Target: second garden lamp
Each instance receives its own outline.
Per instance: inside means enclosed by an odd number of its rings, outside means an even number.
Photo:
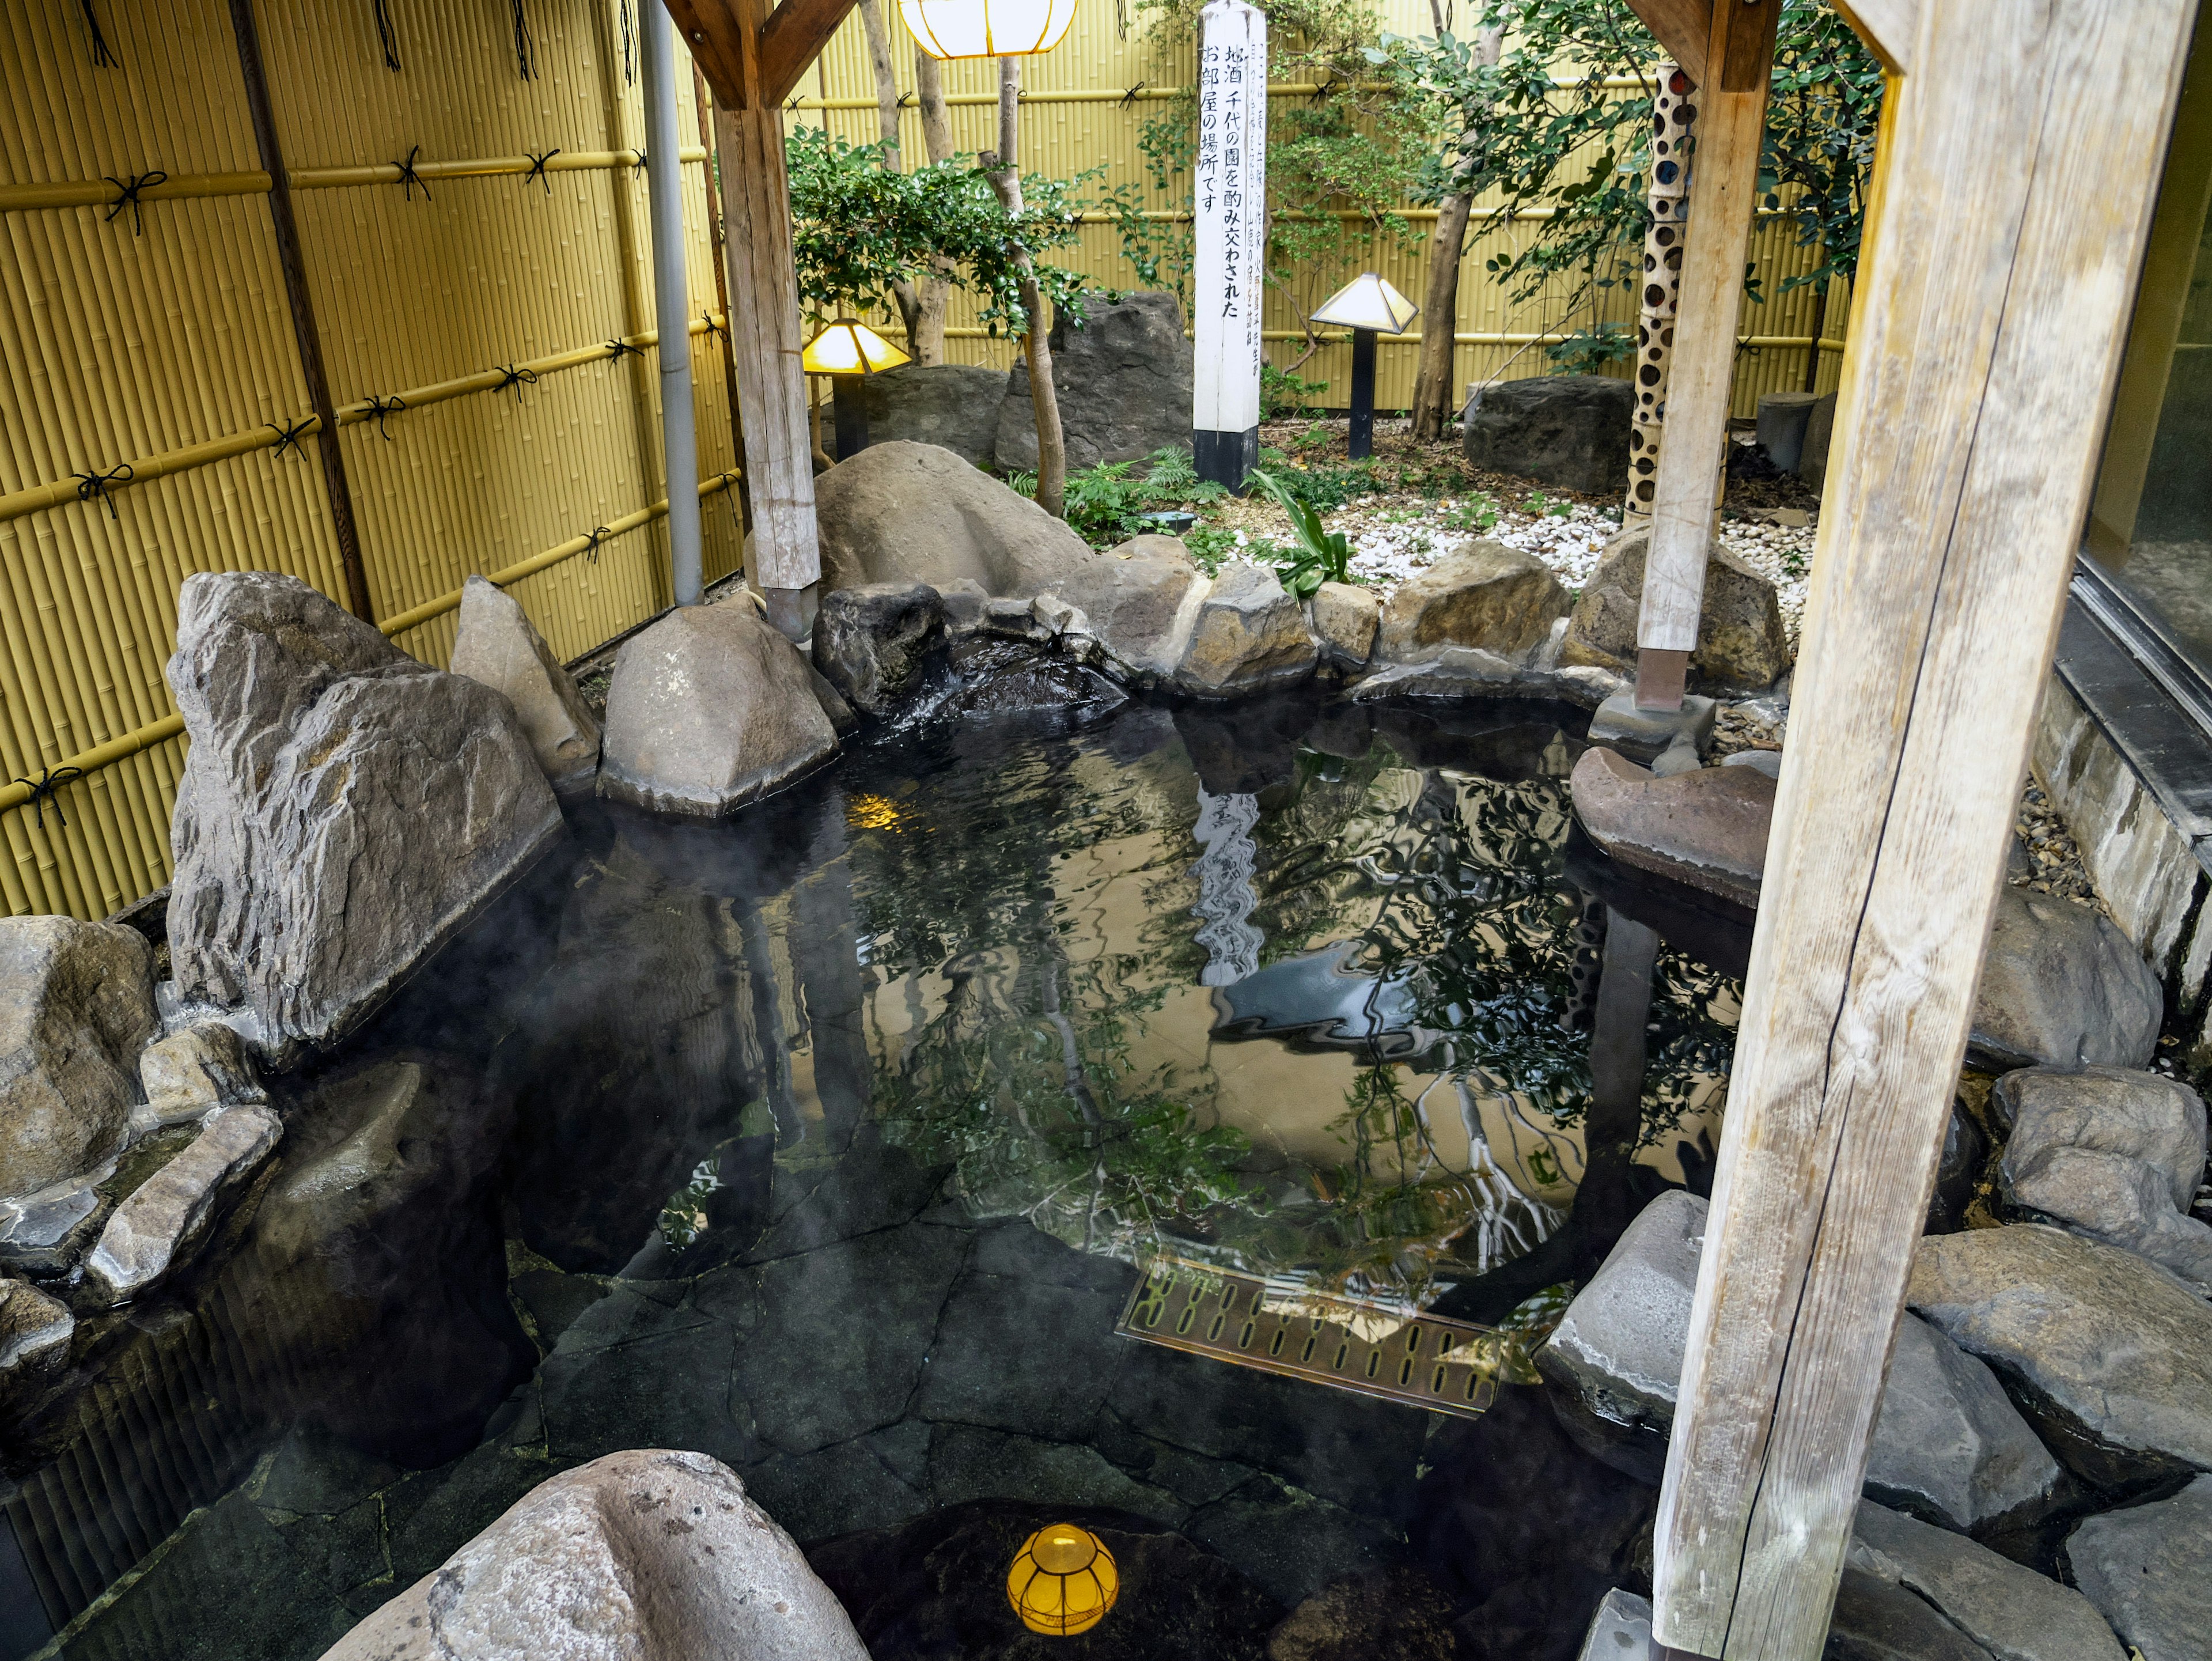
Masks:
[[[1066,33],[1075,15],[1077,0],[900,0],[901,17],[921,50],[933,58],[951,59],[1033,55],[1050,51]]]
[[[842,318],[824,326],[801,350],[802,366],[805,373],[831,376],[837,460],[843,461],[867,447],[870,441],[862,387],[865,376],[908,363],[908,356],[865,325],[851,318]]]
[[[1346,328],[1352,332],[1352,402],[1348,455],[1356,460],[1371,455],[1374,407],[1376,336],[1380,332],[1403,333],[1419,309],[1376,273],[1364,272],[1322,303],[1310,317],[1312,323]]]

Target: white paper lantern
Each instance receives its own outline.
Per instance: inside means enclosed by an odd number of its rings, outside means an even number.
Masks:
[[[900,0],[901,19],[921,51],[938,59],[984,58],[1044,53],[1057,45],[1073,23],[1077,0]]]

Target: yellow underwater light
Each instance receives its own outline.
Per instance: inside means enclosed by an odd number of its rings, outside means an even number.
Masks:
[[[1094,1628],[1115,1602],[1118,1592],[1118,1569],[1112,1554],[1097,1536],[1073,1524],[1061,1524],[1043,1528],[1025,1539],[1009,1571],[1006,1587],[1010,1602],[1028,1630],[1050,1635],[1076,1635]]]

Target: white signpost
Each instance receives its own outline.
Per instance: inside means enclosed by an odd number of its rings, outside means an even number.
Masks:
[[[1198,476],[1241,493],[1257,459],[1262,344],[1261,305],[1265,237],[1265,162],[1267,107],[1267,21],[1262,13],[1243,0],[1213,0],[1200,11],[1198,133],[1194,173],[1195,227],[1194,461]]]

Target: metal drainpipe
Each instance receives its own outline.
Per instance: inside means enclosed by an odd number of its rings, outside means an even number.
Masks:
[[[641,0],[638,9],[643,69],[648,191],[658,335],[665,478],[674,600],[679,607],[699,605],[702,592],[702,535],[682,208],[682,173],[671,22],[661,0]]]

